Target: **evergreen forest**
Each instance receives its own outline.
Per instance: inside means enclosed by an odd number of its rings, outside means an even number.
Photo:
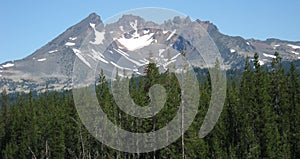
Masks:
[[[75,106],[72,91],[53,91],[21,93],[10,94],[3,89],[0,98],[0,159],[60,159],[64,158],[77,159],[181,159],[204,159],[208,158],[241,159],[271,158],[276,159],[300,159],[300,81],[298,71],[292,61],[288,70],[284,69],[282,65],[280,56],[277,51],[270,67],[260,66],[258,54],[254,54],[253,61],[247,58],[244,69],[240,75],[227,76],[226,98],[223,110],[217,123],[209,134],[203,138],[199,138],[198,134],[209,106],[212,91],[210,75],[204,71],[197,74],[200,94],[198,111],[193,122],[186,132],[177,140],[165,148],[146,153],[129,153],[116,150],[98,141],[86,128],[80,119]],[[146,106],[151,102],[148,92],[152,85],[159,84],[166,89],[166,101],[161,111],[151,118],[140,119],[129,115],[119,109],[112,94],[111,86],[114,82],[107,79],[102,72],[99,76],[99,80],[96,85],[96,94],[101,108],[106,114],[110,121],[122,128],[132,132],[151,132],[162,128],[173,119],[180,106],[181,98],[181,92],[180,85],[175,74],[168,71],[160,73],[158,68],[154,63],[150,63],[145,69],[145,76],[134,76],[123,79],[129,81],[129,92],[131,97],[136,104],[142,106]],[[114,91],[122,91],[122,86],[116,86]],[[130,140],[127,145],[130,146]]]

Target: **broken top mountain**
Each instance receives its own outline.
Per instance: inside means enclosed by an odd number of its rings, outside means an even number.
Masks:
[[[139,75],[143,74],[143,67],[151,61],[156,62],[162,72],[167,69],[173,64],[175,71],[180,69],[179,65],[184,63],[183,55],[177,52],[183,52],[186,59],[193,62],[190,63],[197,67],[205,67],[208,65],[202,65],[202,58],[198,56],[197,49],[191,44],[197,42],[200,37],[195,33],[199,32],[198,24],[208,34],[222,57],[226,69],[242,69],[247,56],[252,57],[255,52],[260,53],[260,61],[261,65],[266,65],[271,62],[275,51],[279,51],[284,61],[290,61],[300,59],[300,42],[287,41],[276,39],[269,39],[263,41],[252,39],[247,39],[237,36],[230,36],[222,34],[215,25],[207,21],[196,20],[192,21],[189,17],[185,18],[175,17],[160,24],[145,20],[140,17],[132,15],[124,15],[117,21],[110,24],[104,25],[100,18],[97,14],[93,13],[77,24],[71,27],[47,44],[28,56],[20,60],[8,61],[0,65],[0,89],[5,89],[9,92],[34,90],[39,91],[43,91],[47,84],[49,90],[62,90],[72,88],[72,78],[74,62],[78,61],[88,68],[98,67],[100,64],[102,69],[107,73],[116,68],[126,72],[126,74],[135,74]],[[207,56],[215,61],[215,56],[209,52],[202,52],[202,56]],[[187,40],[183,37],[188,37],[193,40]],[[183,36],[178,32],[185,33]]]

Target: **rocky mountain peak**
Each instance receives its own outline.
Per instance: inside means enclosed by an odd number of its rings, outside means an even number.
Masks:
[[[135,28],[137,29],[138,28],[144,27],[146,22],[145,21],[144,19],[138,16],[136,16],[131,14],[128,14],[124,15],[120,18],[119,18],[117,22],[113,24],[113,25],[117,27],[121,27],[122,29],[120,30],[131,30]],[[108,28],[114,28],[113,26],[109,26]]]
[[[212,32],[217,32],[215,31],[219,32],[217,26],[212,23],[209,21],[202,21],[198,19],[195,21],[198,22],[207,32],[211,33]]]
[[[178,16],[175,16],[172,21],[174,22],[172,23],[178,24],[182,24],[182,23],[186,24],[191,23],[191,20],[189,16],[185,17],[187,18],[182,18]]]
[[[128,22],[137,20],[139,22],[144,22],[144,18],[143,20],[140,16],[136,16],[131,14],[128,14],[124,15],[119,19],[117,23],[128,23]]]
[[[83,20],[86,21],[84,20],[91,22],[89,23],[93,23],[97,25],[98,24],[102,24],[102,20],[101,20],[100,16],[95,13],[91,13],[88,17]]]

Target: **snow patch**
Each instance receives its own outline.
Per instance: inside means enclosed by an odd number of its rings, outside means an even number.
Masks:
[[[272,58],[276,58],[276,56],[274,55],[272,55],[264,53],[263,52],[263,56]]]
[[[159,49],[159,56],[163,55],[161,54],[166,50],[164,49]]]
[[[49,54],[54,53],[59,51],[57,50],[52,50],[48,52]]]
[[[144,63],[147,64],[149,63],[149,59],[148,61],[145,57],[144,59],[140,59],[139,61]]]
[[[265,64],[264,61],[260,60],[257,62],[261,65],[264,65]]]
[[[131,22],[129,23],[132,28],[137,31],[137,20],[133,21],[135,22]]]
[[[144,64],[139,63],[139,62],[132,59],[128,57],[125,57],[125,58],[133,63],[138,66],[143,66]]]
[[[120,49],[117,49],[113,48],[113,49],[123,56],[125,57],[130,55]]]
[[[102,53],[98,52],[93,49],[92,50],[93,54],[97,55],[95,56],[99,56],[103,58],[104,58],[104,55]]]
[[[81,51],[77,49],[74,48],[72,49],[75,54],[77,53],[81,53]]]
[[[178,54],[171,58],[171,60],[172,60],[176,59],[180,54],[181,56],[181,53],[178,53]]]
[[[119,26],[120,29],[123,33],[124,31],[124,30],[123,26]]]
[[[235,53],[237,51],[233,49],[230,49],[231,54],[232,53]]]
[[[64,45],[69,46],[75,46],[75,43],[69,42],[68,42]]]
[[[110,63],[116,67],[122,70],[128,70],[138,72],[138,69],[132,69],[124,67],[122,67],[111,61]]]
[[[36,61],[41,62],[48,60],[45,58],[41,58],[43,59],[39,59]]]
[[[299,55],[299,53],[294,51],[292,51],[290,52],[296,55]]]
[[[143,31],[145,35],[146,34],[147,34],[151,31],[148,29],[146,29]]]
[[[138,75],[143,75],[143,74],[139,72],[134,72]]]
[[[249,46],[250,46],[250,43],[248,42],[245,43]]]
[[[96,25],[94,23],[90,23],[90,26],[93,28],[95,28]]]
[[[1,66],[5,68],[12,67],[16,64],[10,63],[8,63],[6,64]]]
[[[292,47],[294,49],[300,49],[300,46],[289,44],[286,46]]]
[[[91,68],[91,66],[89,62],[81,55],[81,51],[77,49],[74,49],[73,47],[73,51],[77,57],[89,67]]]
[[[93,48],[92,51],[92,55],[91,53],[92,57],[93,58],[97,60],[99,60],[103,62],[108,64],[108,61],[105,60],[103,55],[99,52],[96,52]]]
[[[100,32],[96,30],[95,31],[95,37],[96,35],[94,42],[92,41],[90,41],[90,43],[96,45],[103,44],[103,41],[105,37],[105,32],[103,31],[104,32]]]
[[[69,37],[69,40],[73,41],[77,39],[77,37]]]
[[[169,36],[167,39],[167,42],[170,38],[171,40],[171,38],[176,32],[176,28]]]
[[[273,49],[275,49],[281,45],[277,44],[275,45],[273,45]]]
[[[180,69],[176,69],[175,72],[179,74],[184,73],[188,72],[187,71],[181,68]]]
[[[95,29],[96,25],[92,23],[90,23],[90,25],[93,29],[94,31],[95,37],[94,41],[90,41],[90,43],[96,45],[103,44],[103,41],[105,37],[105,31],[100,32]]]
[[[163,34],[165,34],[169,32],[170,31],[163,31]]]
[[[167,66],[174,62],[176,62],[176,59],[173,59],[173,60],[166,62],[168,63],[163,64],[163,68],[166,70],[167,70]]]
[[[138,66],[143,66],[143,64],[139,63],[139,62],[132,59],[128,57],[129,55],[125,52],[119,49],[113,49],[116,51],[120,54],[125,58],[133,63]]]
[[[122,46],[126,47],[129,51],[133,51],[144,47],[150,45],[153,41],[153,37],[151,37],[155,34],[153,33],[150,34],[149,34],[142,36],[138,37],[140,36],[133,37],[128,39],[123,36],[122,38],[117,39],[117,40]]]
[[[165,62],[169,61],[169,59],[165,58],[162,60]]]

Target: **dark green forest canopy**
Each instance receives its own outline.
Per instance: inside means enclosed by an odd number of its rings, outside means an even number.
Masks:
[[[294,63],[287,64],[281,62],[279,55],[273,61],[269,68],[260,66],[257,54],[251,64],[248,57],[243,71],[227,71],[228,81],[226,99],[222,114],[212,132],[202,139],[197,136],[208,108],[211,96],[210,78],[207,70],[195,69],[199,80],[199,89],[201,93],[198,112],[194,121],[184,136],[165,148],[153,152],[138,154],[133,154],[117,151],[99,142],[89,133],[81,122],[74,105],[72,92],[68,91],[61,92],[49,91],[42,93],[24,93],[8,95],[5,90],[1,93],[0,109],[0,158],[103,158],[166,158],[222,158],[291,158],[296,159],[300,158],[300,80],[298,74],[299,70]],[[148,94],[149,88],[155,84],[161,84],[167,91],[167,100],[162,110],[152,118],[141,119],[130,116],[120,110],[115,102],[110,90],[110,84],[103,75],[99,77],[100,82],[96,87],[97,97],[102,109],[113,123],[124,129],[134,132],[150,132],[164,127],[174,116],[178,110],[181,98],[179,83],[174,73],[167,72],[160,74],[155,64],[150,64],[146,70],[146,77],[130,77],[130,95],[136,104],[146,107],[150,101]]]

